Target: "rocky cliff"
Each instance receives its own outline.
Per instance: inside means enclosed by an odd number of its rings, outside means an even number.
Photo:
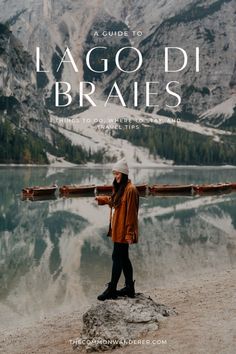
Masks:
[[[1,112],[11,109],[21,112],[18,119],[22,127],[35,131],[48,141],[52,140],[48,123],[49,117],[48,109],[54,110],[54,114],[63,117],[81,113],[79,102],[76,98],[79,93],[79,85],[81,81],[93,81],[96,85],[95,98],[104,101],[114,82],[118,84],[126,105],[132,109],[134,105],[134,82],[138,82],[138,109],[150,113],[179,118],[183,121],[199,122],[202,126],[207,125],[228,130],[235,129],[235,78],[236,74],[235,49],[236,8],[234,0],[197,0],[165,1],[117,0],[115,4],[110,1],[52,1],[0,0],[1,8],[0,21],[6,24],[13,34],[8,30],[2,34],[1,73]],[[123,73],[114,66],[114,56],[117,50],[124,46],[133,46],[139,49],[143,57],[142,68],[131,74]],[[106,46],[109,63],[108,71],[103,74],[97,74],[88,69],[85,60],[85,56],[89,49],[97,45]],[[179,72],[164,72],[164,47],[180,47],[184,49],[188,57],[186,68]],[[72,85],[73,103],[68,109],[55,110],[55,81],[67,81]],[[137,65],[137,58],[131,50],[121,56],[121,67],[129,71]],[[75,72],[71,64],[65,63],[56,71],[67,46],[71,51],[79,72]],[[168,107],[176,105],[176,98],[167,93],[166,86],[172,80],[180,83],[172,90],[182,97],[181,104],[175,109]],[[170,56],[170,67],[178,69],[183,65],[183,54],[179,51],[173,51]],[[159,82],[152,87],[155,93],[151,98],[152,107],[146,107],[145,82]],[[36,75],[35,64],[36,47],[40,47],[41,69],[46,71]],[[102,31],[128,31],[129,36],[101,36]],[[103,54],[94,56],[91,63],[101,69]],[[196,69],[196,48],[199,48],[199,73]],[[141,31],[143,35],[130,35],[133,31]],[[84,139],[79,131],[78,140]],[[232,163],[228,158],[221,162]],[[109,118],[105,108],[104,116]]]
[[[34,56],[36,45],[41,47],[43,67],[48,70],[49,83],[47,87],[51,89],[55,80],[55,73],[53,69],[67,46],[72,49],[74,58],[79,70],[76,76],[71,65],[65,65],[61,72],[61,78],[70,82],[74,92],[78,92],[78,84],[84,77],[88,80],[89,76],[84,64],[84,53],[88,48],[100,43],[102,38],[92,38],[93,31],[112,30],[129,30],[142,31],[144,35],[117,40],[124,45],[131,44],[139,48],[143,55],[143,68],[132,75],[120,74],[113,68],[105,75],[99,79],[103,80],[103,88],[115,79],[119,82],[130,107],[133,105],[132,90],[132,82],[159,81],[158,92],[154,103],[160,105],[151,110],[158,111],[166,107],[166,102],[171,103],[165,92],[165,86],[168,81],[175,80],[180,82],[178,91],[182,98],[182,104],[178,109],[186,119],[190,119],[192,114],[196,116],[230,98],[235,88],[235,43],[234,39],[236,26],[235,5],[234,0],[210,0],[206,1],[198,0],[186,0],[178,1],[178,7],[175,0],[163,1],[144,1],[136,0],[128,1],[118,0],[115,5],[107,0],[102,1],[75,2],[70,0],[64,1],[31,1],[30,7],[26,0],[16,1],[2,1],[2,11],[0,20],[8,23],[11,27],[13,32],[22,42],[27,50]],[[188,64],[184,70],[178,73],[164,73],[164,50],[166,46],[182,47],[188,55]],[[195,73],[194,58],[196,46],[200,48],[200,73]],[[183,58],[181,53],[174,53],[173,58],[174,66],[178,68],[182,66]],[[124,67],[130,68],[134,59],[128,56],[124,61]],[[142,109],[145,105],[143,90],[140,91],[139,105]],[[102,40],[114,48],[114,37]]]
[[[47,132],[49,128],[49,116],[45,106],[43,91],[37,89],[37,81],[34,63],[31,56],[23,47],[21,43],[11,32],[5,25],[1,24],[0,27],[0,109],[2,116],[10,117],[11,121],[19,128],[26,129],[33,131],[37,131],[37,135],[50,140],[50,136]]]

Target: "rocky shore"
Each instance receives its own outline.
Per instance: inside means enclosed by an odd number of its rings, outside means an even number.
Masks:
[[[197,354],[201,353],[216,354],[235,354],[236,338],[236,270],[232,269],[218,274],[210,275],[204,274],[196,279],[176,283],[166,288],[155,288],[147,290],[144,295],[140,294],[135,300],[129,299],[106,302],[102,303],[95,301],[93,305],[85,311],[78,311],[71,313],[59,314],[30,325],[0,332],[0,353],[8,354],[21,353],[40,353],[51,354],[74,353],[88,350],[91,352],[96,349],[103,350],[104,348],[96,348],[77,345],[79,339],[99,336],[99,331],[103,328],[100,334],[117,337],[121,324],[125,325],[126,330],[119,334],[129,340],[126,346],[119,347],[113,346],[105,348],[107,354],[112,353],[116,354],[147,353],[166,353]],[[116,306],[117,317],[109,316]],[[125,312],[125,306],[129,307],[130,311]],[[111,323],[105,327],[100,327],[105,325]]]

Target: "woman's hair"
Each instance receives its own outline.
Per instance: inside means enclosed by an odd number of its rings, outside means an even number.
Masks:
[[[112,203],[113,207],[117,208],[120,204],[122,196],[124,192],[126,186],[128,182],[128,175],[122,173],[122,175],[120,183],[117,183],[116,178],[114,178],[113,183],[113,192],[111,197],[112,199]]]

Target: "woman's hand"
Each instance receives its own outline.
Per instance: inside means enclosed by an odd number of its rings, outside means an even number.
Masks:
[[[100,201],[103,199],[101,196],[97,196],[96,195],[95,200],[99,202]]]
[[[95,199],[98,203],[98,205],[104,205],[109,203],[109,197],[107,196],[101,195],[103,196],[96,196]]]

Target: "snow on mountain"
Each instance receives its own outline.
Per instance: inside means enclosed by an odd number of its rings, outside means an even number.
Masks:
[[[207,111],[200,115],[200,117],[199,121],[202,123],[207,122],[216,127],[220,126],[230,118],[231,118],[235,111],[236,107],[236,94],[234,94],[228,99],[217,105],[211,109],[207,110]]]
[[[82,145],[88,152],[89,148],[91,152],[92,152],[104,149],[104,156],[107,157],[107,162],[113,162],[117,159],[121,158],[125,156],[130,167],[135,166],[151,166],[172,164],[172,161],[168,161],[160,158],[155,159],[149,155],[148,149],[132,145],[131,143],[125,140],[112,137],[108,132],[117,127],[119,127],[120,120],[127,119],[127,127],[135,126],[134,119],[144,121],[143,114],[142,112],[124,108],[113,104],[108,104],[106,108],[103,101],[97,101],[97,107],[92,107],[78,115],[75,115],[70,118],[59,118],[52,114],[50,118],[51,125],[58,126],[60,133],[69,138],[74,145]]]
[[[96,100],[97,107],[92,107],[79,114],[66,118],[58,117],[51,113],[50,118],[51,126],[57,126],[60,132],[66,137],[75,145],[82,145],[87,151],[96,152],[104,148],[104,154],[107,158],[107,163],[112,158],[114,160],[125,156],[130,166],[143,166],[169,165],[173,162],[159,158],[155,159],[149,154],[148,149],[136,146],[125,140],[115,138],[109,133],[121,127],[121,122],[125,122],[127,129],[134,128],[140,124],[147,126],[151,123],[160,125],[163,124],[175,124],[180,128],[193,132],[212,137],[214,141],[220,141],[222,135],[230,135],[231,133],[223,130],[206,127],[197,123],[193,123],[181,121],[176,122],[167,117],[153,114],[148,114],[137,110],[126,108],[113,104],[107,104],[106,108],[103,101]]]

